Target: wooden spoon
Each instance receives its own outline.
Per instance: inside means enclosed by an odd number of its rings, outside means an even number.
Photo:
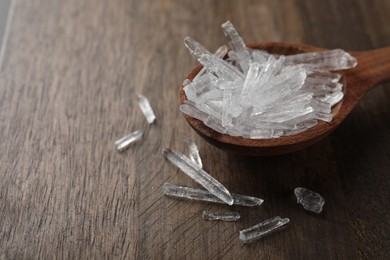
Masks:
[[[360,52],[349,52],[357,59],[358,64],[355,68],[343,71],[337,71],[343,75],[344,91],[344,99],[332,108],[333,119],[330,123],[319,121],[318,125],[303,132],[295,135],[269,139],[252,139],[232,136],[220,133],[209,128],[201,121],[184,114],[186,119],[190,125],[200,136],[213,145],[222,149],[227,150],[246,155],[275,155],[288,153],[303,149],[321,140],[337,127],[351,111],[365,93],[373,87],[390,80],[390,47]],[[288,55],[308,52],[321,51],[326,49],[306,45],[281,43],[255,43],[247,47],[265,50],[270,53]],[[186,79],[192,80],[202,68],[202,65],[197,65]],[[180,86],[179,96],[181,105],[186,100],[186,96],[182,86]]]

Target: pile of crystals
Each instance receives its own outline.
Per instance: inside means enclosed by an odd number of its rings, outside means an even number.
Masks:
[[[190,37],[185,37],[185,45],[193,56],[202,64],[203,68],[192,81],[186,80],[183,84],[187,99],[180,107],[181,111],[186,114],[202,121],[209,127],[218,132],[253,139],[274,138],[300,133],[318,124],[318,120],[329,122],[332,120],[331,108],[343,98],[342,83],[340,83],[341,75],[334,72],[355,67],[357,63],[356,59],[346,52],[340,49],[284,56],[271,54],[261,50],[248,48],[231,23],[227,21],[222,27],[231,47],[229,53],[226,45],[219,48],[215,54],[210,53],[207,49]]]

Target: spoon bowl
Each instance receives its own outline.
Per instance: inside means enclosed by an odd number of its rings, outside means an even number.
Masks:
[[[199,120],[184,114],[185,118],[192,128],[203,138],[211,144],[224,150],[232,151],[240,154],[260,156],[285,154],[300,150],[318,142],[332,132],[346,117],[364,94],[373,87],[379,84],[390,80],[390,47],[378,49],[369,51],[357,52],[348,52],[357,59],[358,65],[352,69],[336,72],[343,75],[342,79],[344,95],[344,99],[332,108],[333,120],[330,122],[319,121],[317,125],[301,133],[294,135],[268,139],[253,139],[234,136],[220,133],[206,126],[203,122]],[[274,43],[257,43],[248,45],[249,48],[261,49],[273,54],[290,55],[308,52],[322,51],[326,49],[300,44]],[[199,72],[202,68],[202,65],[197,65],[186,78],[192,80]],[[179,91],[179,99],[181,105],[187,99],[182,84]]]

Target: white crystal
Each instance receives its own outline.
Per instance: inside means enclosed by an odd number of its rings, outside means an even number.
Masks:
[[[169,161],[175,165],[186,174],[195,181],[201,185],[207,190],[220,199],[229,205],[233,204],[234,200],[230,193],[225,187],[209,174],[205,171],[200,168],[199,165],[195,164],[188,158],[184,155],[180,153],[167,148],[163,150],[163,154]]]
[[[235,53],[236,58],[236,62],[237,62],[242,71],[246,72],[248,69],[248,63],[247,61],[251,59],[250,53],[249,52],[244,41],[238,33],[231,22],[227,21],[221,26],[227,39],[228,39],[230,45],[232,49]]]
[[[191,200],[196,200],[217,203],[225,203],[208,191],[206,190],[199,189],[167,183],[164,183],[163,188],[164,194],[171,197],[188,199]],[[242,195],[232,193],[231,195],[234,200],[233,205],[250,206],[258,206],[262,204],[264,200],[260,199],[260,198]]]
[[[146,119],[149,124],[152,124],[156,119],[156,117],[150,104],[147,98],[144,96],[140,94],[138,94],[138,100],[139,106]]]
[[[228,49],[226,45],[222,45],[215,51],[214,55],[219,58],[222,59],[225,57],[228,52]],[[206,68],[204,66],[194,78],[193,81],[199,80],[197,79],[202,76],[206,72]]]
[[[283,218],[283,219],[278,216],[273,218],[265,220],[256,225],[246,229],[240,231],[239,239],[244,242],[247,243],[263,237],[266,235],[270,234],[272,232],[290,222],[288,221],[291,221],[287,218]]]
[[[122,151],[129,147],[131,144],[136,142],[140,140],[141,139],[143,134],[142,133],[140,130],[137,130],[127,135],[116,141],[115,142],[116,149],[119,151]]]
[[[180,106],[180,110],[184,113],[190,116],[199,120],[204,121],[208,118],[208,115],[192,105],[188,103],[186,103],[181,105]]]
[[[319,69],[331,71],[342,70],[352,68],[357,65],[357,60],[348,53],[343,50],[339,49],[330,50],[317,52],[305,53],[293,55],[286,56],[286,60],[285,61],[287,65],[292,64],[303,64],[313,69]]]
[[[212,221],[219,220],[217,221],[222,221],[233,222],[238,220],[239,218],[240,220],[240,215],[236,212],[213,212],[203,211],[202,216],[202,218],[205,220]]]
[[[244,75],[236,68],[232,65],[223,60],[216,57],[211,53],[203,46],[199,43],[194,40],[190,37],[187,36],[185,39],[185,44],[191,53],[207,70],[213,72],[219,76],[228,79],[233,80],[237,77],[243,79],[244,79]]]
[[[196,164],[201,168],[203,168],[203,164],[200,156],[198,148],[195,142],[188,140],[187,143],[189,153],[189,157],[192,162]]]
[[[322,212],[322,209],[325,203],[325,200],[320,194],[308,189],[300,187],[296,187],[298,188],[295,188],[294,193],[297,199],[297,203],[301,204],[306,210],[313,212],[318,214]]]
[[[185,37],[185,43],[190,52],[204,67],[192,82],[183,87],[189,103],[182,104],[180,108],[183,113],[201,120],[208,127],[220,133],[256,139],[273,138],[297,134],[317,125],[319,120],[329,122],[333,119],[332,107],[341,101],[343,97],[343,86],[340,82],[342,76],[332,71],[348,69],[357,65],[356,59],[346,52],[340,49],[286,56],[269,54],[261,50],[248,49],[232,24],[228,21],[221,26],[232,48],[228,53],[226,60],[220,58],[227,55],[224,49],[221,55],[215,55],[211,53],[203,46],[189,37]]]
[[[184,87],[191,83],[192,81],[188,79],[185,79],[183,82],[183,87]]]

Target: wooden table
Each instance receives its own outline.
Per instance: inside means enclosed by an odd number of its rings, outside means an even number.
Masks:
[[[0,258],[17,259],[51,259],[55,257],[71,259],[221,259],[386,259],[390,251],[390,85],[379,86],[364,97],[354,111],[337,130],[321,142],[303,151],[288,155],[264,158],[245,157],[226,153],[211,146],[199,138],[186,123],[178,108],[178,86],[195,64],[183,44],[184,36],[190,35],[212,50],[226,42],[219,24],[230,19],[247,42],[274,41],[305,43],[321,47],[351,50],[365,50],[390,45],[390,0],[311,1],[181,1],[175,0],[153,1],[114,0],[110,1],[80,0],[55,1],[49,0],[12,0],[11,15],[0,78]],[[185,152],[185,141],[188,137],[198,143],[206,169],[233,192],[257,196],[265,199],[264,205],[254,208],[234,207],[170,199],[162,195],[162,183],[169,182],[191,186],[198,186],[163,158],[160,151],[166,146]],[[291,222],[287,228],[249,245],[243,245],[238,238],[238,231],[276,215],[290,218]],[[322,215],[311,215],[294,202],[293,191],[298,185],[320,192],[327,199]],[[207,222],[201,219],[202,210],[235,210],[243,216],[237,223]],[[144,130],[144,139],[122,154],[115,151],[113,141],[136,129]],[[158,117],[156,124],[148,126],[136,103],[136,93],[142,93],[150,99]]]

